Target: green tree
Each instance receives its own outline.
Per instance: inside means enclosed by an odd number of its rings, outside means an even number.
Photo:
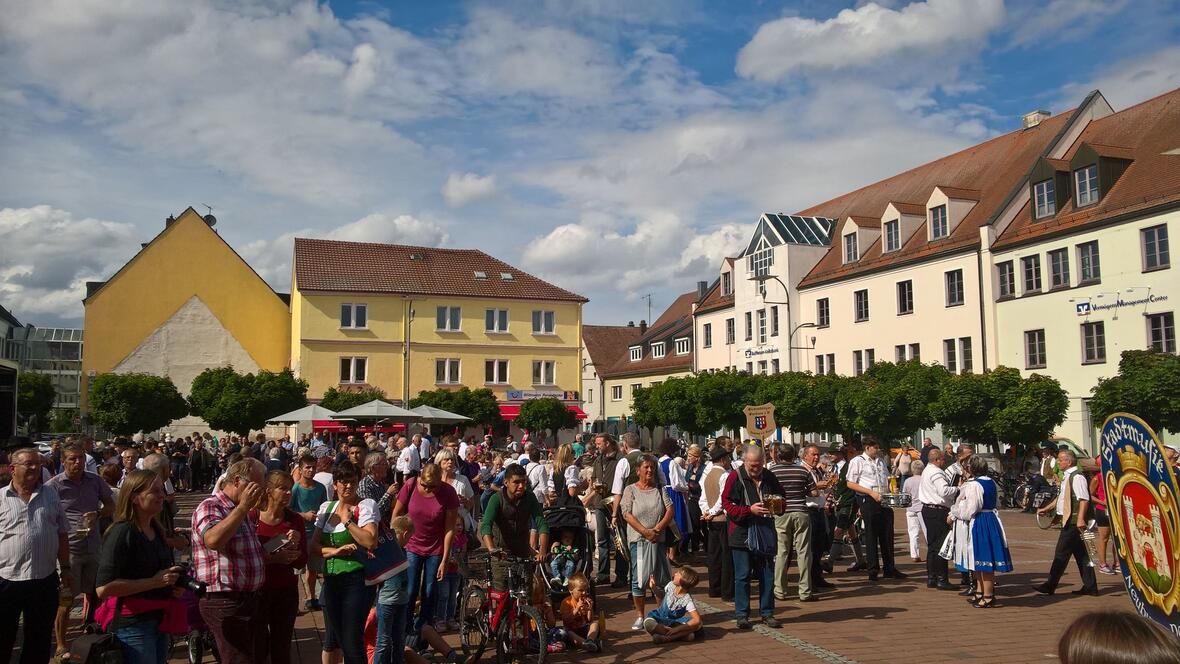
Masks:
[[[1000,442],[995,430],[995,418],[998,411],[1014,397],[1022,381],[1018,370],[1002,366],[982,374],[968,373],[950,376],[943,384],[941,392],[931,407],[932,413],[947,434],[964,439],[975,444],[994,444]]]
[[[91,421],[101,429],[117,435],[129,435],[140,431],[149,432],[154,431],[188,414],[188,405],[169,378],[140,373],[123,374],[101,374],[92,381],[89,404]]]
[[[873,434],[884,443],[908,438],[919,429],[930,428],[935,422],[930,405],[935,402],[948,375],[940,365],[924,365],[914,360],[896,364],[880,361],[859,377],[837,396],[838,417],[845,427],[863,433]]]
[[[63,408],[53,410],[50,420],[49,431],[55,433],[75,432],[79,428],[73,423],[79,412],[75,409],[69,409]]]
[[[364,404],[374,400],[385,400],[386,396],[384,390],[377,388],[367,388],[363,390],[354,392],[348,391],[342,391],[330,386],[323,395],[319,405],[327,409],[338,412]]]
[[[49,415],[56,397],[56,391],[49,376],[44,374],[32,373],[21,373],[18,378],[17,410],[22,417],[31,423],[30,429],[39,432],[47,431],[51,429]]]
[[[188,400],[191,414],[202,418],[215,429],[246,435],[251,431],[261,429],[268,418],[306,406],[307,382],[296,378],[290,370],[275,372],[261,371],[257,374],[240,374],[230,366],[205,370],[193,379]]]
[[[692,410],[691,426],[677,425],[693,434],[708,435],[723,429],[736,431],[746,424],[744,407],[768,402],[759,396],[768,377],[761,375],[752,375],[744,372],[722,371],[713,373],[701,372],[686,380],[686,394]]]
[[[1116,412],[1125,412],[1139,416],[1156,431],[1168,430],[1174,433],[1180,433],[1180,356],[1145,350],[1129,350],[1122,353],[1119,364],[1119,371],[1116,376],[1103,379],[1092,389],[1093,398],[1089,403],[1094,426],[1101,426],[1107,417]]]
[[[555,434],[562,429],[574,428],[577,422],[575,414],[569,410],[564,402],[555,398],[543,398],[523,401],[515,421],[516,425],[532,433],[539,432],[549,435]]]
[[[1031,374],[1005,393],[1002,406],[993,413],[991,426],[997,440],[1026,447],[1034,446],[1046,440],[1064,420],[1069,401],[1068,396],[1055,379],[1038,374]]]
[[[493,391],[487,388],[471,389],[465,386],[457,390],[439,389],[421,392],[409,402],[410,408],[427,405],[471,418],[471,424],[484,427],[494,426],[502,421],[498,401]]]
[[[804,372],[788,372],[767,377],[761,384],[755,400],[760,403],[769,402],[775,404],[775,420],[781,426],[787,427],[794,433],[837,433],[846,431],[837,416],[836,399],[838,391],[847,381],[833,374],[819,376]]]

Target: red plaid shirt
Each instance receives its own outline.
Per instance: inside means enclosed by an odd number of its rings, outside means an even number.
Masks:
[[[222,491],[216,491],[196,508],[192,516],[193,571],[195,578],[206,583],[208,592],[225,592],[229,591],[252,592],[260,589],[265,579],[265,561],[263,548],[256,534],[257,524],[249,515],[221,551],[214,551],[206,546],[203,539],[205,533],[230,515],[235,505]]]

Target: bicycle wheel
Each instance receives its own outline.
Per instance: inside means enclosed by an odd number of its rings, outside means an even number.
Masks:
[[[516,620],[501,626],[497,636],[497,664],[507,664],[526,663],[545,664],[548,652],[547,631],[540,612],[532,606],[518,605]]]
[[[1053,512],[1045,513],[1037,512],[1036,519],[1038,527],[1043,530],[1047,530],[1060,523],[1059,521],[1060,517]]]
[[[487,610],[487,595],[485,589],[479,586],[471,586],[463,593],[459,607],[460,627],[460,640],[465,659],[475,656],[475,662],[479,659],[486,647],[489,639],[489,630]]]
[[[1022,484],[1015,489],[1013,500],[1013,506],[1019,509],[1023,510],[1028,508],[1031,497],[1030,488],[1028,484]]]

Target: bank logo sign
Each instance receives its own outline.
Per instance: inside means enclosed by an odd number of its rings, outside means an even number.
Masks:
[[[1086,302],[1080,302],[1076,304],[1076,311],[1077,315],[1082,316],[1088,315],[1091,311],[1091,305],[1088,301]]]

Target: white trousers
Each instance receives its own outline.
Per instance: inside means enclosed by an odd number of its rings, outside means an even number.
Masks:
[[[915,560],[921,558],[921,551],[925,548],[921,546],[921,541],[926,539],[926,528],[920,512],[916,513],[907,511],[906,515],[909,549],[911,558]]]

